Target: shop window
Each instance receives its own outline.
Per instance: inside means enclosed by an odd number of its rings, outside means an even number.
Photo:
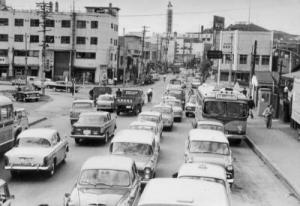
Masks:
[[[239,64],[247,64],[247,55],[239,55]]]
[[[24,19],[15,19],[15,26],[20,27],[20,26],[24,26]]]
[[[33,27],[39,27],[39,19],[30,19],[30,26]]]
[[[39,43],[39,36],[37,35],[30,35],[30,42],[33,43]]]
[[[79,59],[95,59],[96,57],[96,53],[90,52],[76,52],[76,58]]]
[[[270,60],[270,56],[268,55],[262,55],[262,65],[269,65]]]
[[[24,36],[22,35],[14,35],[14,41],[17,42],[23,42],[24,40]]]
[[[91,29],[97,29],[98,27],[98,21],[91,21]]]
[[[71,21],[69,20],[62,20],[61,23],[61,27],[64,28],[70,28],[71,26]]]
[[[0,18],[0,26],[8,26],[9,22],[8,18]]]
[[[7,57],[8,55],[8,50],[1,49],[0,52],[0,56],[3,57]]]
[[[86,28],[86,21],[78,20],[77,23],[77,28]]]
[[[61,36],[61,44],[70,44],[70,36]]]
[[[8,34],[0,34],[0,42],[8,42]]]

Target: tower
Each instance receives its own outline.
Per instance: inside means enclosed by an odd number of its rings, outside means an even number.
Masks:
[[[167,28],[166,32],[167,34],[171,34],[172,32],[173,15],[173,7],[171,3],[171,2],[168,3],[167,14]]]

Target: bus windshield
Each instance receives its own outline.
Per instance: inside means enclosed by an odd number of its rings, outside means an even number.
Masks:
[[[247,117],[248,113],[248,107],[246,103],[236,102],[231,102],[213,101],[206,101],[204,105],[203,111],[206,115],[213,116],[225,116],[235,118],[240,118]]]

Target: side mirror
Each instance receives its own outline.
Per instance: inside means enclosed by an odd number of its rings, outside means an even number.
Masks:
[[[172,178],[177,178],[178,176],[178,172],[177,172],[173,174],[172,173]]]

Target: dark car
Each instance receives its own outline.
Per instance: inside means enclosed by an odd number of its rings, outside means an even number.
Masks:
[[[66,91],[72,93],[75,91],[76,94],[79,90],[79,86],[77,85],[73,86],[75,85],[71,82],[59,81],[58,81],[54,84],[56,85],[51,86],[56,90],[54,91]]]
[[[127,90],[127,89],[122,91],[121,96],[118,96],[116,100],[116,111],[118,116],[120,113],[121,112],[125,112],[127,113],[132,112],[136,115],[142,111],[142,107],[144,104],[144,94],[142,90]]]
[[[38,101],[40,99],[40,95],[38,91],[36,91],[32,86],[26,85],[28,86],[18,87],[17,86],[17,90],[13,95],[13,96],[16,100],[17,101],[21,101],[25,102],[32,101]]]

